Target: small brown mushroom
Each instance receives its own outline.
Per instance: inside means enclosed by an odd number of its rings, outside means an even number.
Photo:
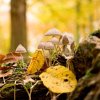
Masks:
[[[74,40],[73,35],[69,33],[65,32],[64,32],[62,36],[62,42],[63,48],[63,52],[65,52],[65,48],[66,50],[67,46],[70,46],[69,51],[71,48],[72,43],[73,45]]]
[[[63,45],[67,45],[69,42],[68,38],[66,34],[63,34],[62,39],[62,43]]]
[[[45,47],[46,42],[40,42],[39,46],[38,44],[38,49],[44,49]]]
[[[52,42],[54,44],[59,44],[59,39],[55,37],[54,37],[49,41]]]
[[[17,53],[26,53],[27,52],[25,48],[20,44],[19,44],[15,51]]]
[[[64,32],[62,38],[65,37],[67,38],[65,39],[68,39],[68,42],[70,44],[74,41],[74,37],[72,33],[70,33]],[[66,41],[67,41],[67,40],[66,40]]]
[[[55,28],[53,28],[49,30],[45,33],[45,36],[61,36],[61,32],[57,29]]]
[[[45,45],[44,49],[47,50],[53,50],[54,48],[54,44],[51,42],[46,42]]]

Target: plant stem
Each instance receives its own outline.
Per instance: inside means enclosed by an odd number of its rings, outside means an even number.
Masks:
[[[16,82],[15,80],[14,91],[14,100],[16,100]]]
[[[34,88],[40,81],[38,81],[32,86],[31,87],[29,92],[28,90],[23,84],[23,86],[27,93],[29,98],[29,100],[32,100],[31,96],[32,92],[32,91]]]

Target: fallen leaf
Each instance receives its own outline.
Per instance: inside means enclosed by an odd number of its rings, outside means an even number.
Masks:
[[[0,66],[0,70],[6,70],[11,68],[11,66],[2,66],[4,67]]]
[[[41,69],[43,65],[45,60],[43,52],[41,49],[38,49],[38,51],[37,49],[33,55],[32,59],[29,65],[27,70],[28,74],[33,74]]]
[[[65,67],[60,65],[56,66],[54,66],[47,69],[46,72],[41,73],[39,77],[40,77],[43,82],[44,86],[45,86],[51,91],[55,93],[63,93],[72,92],[75,88],[77,84],[77,81],[75,76],[72,71]]]
[[[8,53],[2,60],[2,63],[8,63],[6,64],[10,63],[13,63],[23,59],[23,56],[19,53],[13,52]]]
[[[2,77],[6,77],[12,75],[13,74],[13,70],[12,69],[7,72],[5,73],[0,73],[0,79]]]
[[[1,64],[2,60],[5,56],[6,55],[0,54],[0,62]]]

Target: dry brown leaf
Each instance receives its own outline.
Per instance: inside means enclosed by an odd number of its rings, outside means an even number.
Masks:
[[[0,78],[9,76],[13,74],[13,70],[12,69],[7,72],[5,73],[0,73]]]

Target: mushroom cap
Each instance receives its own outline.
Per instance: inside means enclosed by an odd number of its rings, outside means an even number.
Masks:
[[[53,28],[49,30],[45,33],[45,36],[61,36],[61,32],[57,29],[55,28]]]
[[[59,43],[59,39],[55,37],[54,37],[49,41],[52,42],[54,44],[58,44]]]
[[[39,46],[38,44],[38,49],[44,49],[45,47],[45,42],[40,42]]]
[[[62,44],[67,45],[69,42],[67,35],[64,34],[62,37]]]
[[[16,49],[15,52],[18,53],[26,53],[27,52],[25,48],[20,44],[19,44]]]
[[[62,36],[62,43],[66,44],[70,44],[74,41],[74,37],[73,34],[65,32],[64,32]]]
[[[54,49],[54,44],[51,42],[46,42],[45,45],[44,49],[46,50],[50,50]]]

